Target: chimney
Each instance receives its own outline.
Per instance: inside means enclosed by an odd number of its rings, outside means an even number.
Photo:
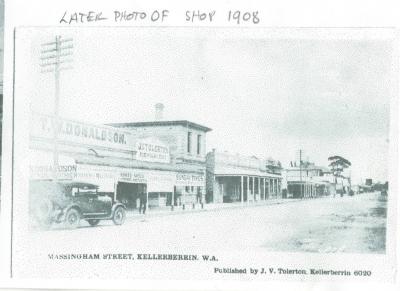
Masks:
[[[164,104],[160,103],[156,103],[158,104],[155,104],[155,120],[159,121],[162,120],[163,120],[163,116]]]

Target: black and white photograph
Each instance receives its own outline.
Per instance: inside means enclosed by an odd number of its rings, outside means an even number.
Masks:
[[[14,128],[13,256],[13,275],[18,278],[135,278],[180,278],[182,270],[164,268],[172,261],[197,279],[239,276],[252,271],[240,263],[255,256],[272,258],[276,267],[269,271],[259,268],[257,272],[269,272],[257,280],[270,280],[276,276],[294,274],[306,280],[329,274],[342,279],[353,274],[353,270],[338,269],[341,259],[319,260],[315,256],[345,255],[347,261],[371,256],[371,266],[393,254],[394,234],[393,223],[388,222],[388,205],[397,195],[392,190],[391,144],[395,126],[391,122],[398,112],[393,106],[397,88],[395,36],[392,29],[267,29],[189,28],[75,28],[29,27],[15,29],[15,63],[14,114],[19,121]],[[299,256],[314,263],[314,268],[294,262]],[[287,268],[276,265],[283,256]],[[33,270],[24,260],[36,262]],[[367,262],[364,276],[370,276]],[[146,272],[152,262],[154,272]]]
[[[2,149],[2,126],[3,106],[3,67],[4,61],[3,63],[4,49],[4,0],[0,0],[0,165],[1,165]],[[0,167],[0,189],[1,187],[1,166]],[[0,192],[0,212],[1,210],[1,190]]]

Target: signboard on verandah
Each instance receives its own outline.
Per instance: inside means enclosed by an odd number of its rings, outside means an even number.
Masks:
[[[57,130],[57,137],[59,141],[68,142],[88,146],[97,146],[123,150],[132,150],[133,144],[133,138],[129,132],[109,126],[92,124],[84,122],[61,118],[60,117],[56,123],[54,116],[38,113],[31,113],[30,132],[30,138],[42,138],[47,139],[51,142],[54,142],[54,130]]]
[[[142,161],[152,162],[165,163],[170,163],[170,155],[169,146],[161,141],[155,138],[144,138],[146,139],[141,139],[136,142],[136,148],[135,146],[136,154],[136,159]]]

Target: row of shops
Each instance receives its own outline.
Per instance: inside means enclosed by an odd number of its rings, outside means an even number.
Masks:
[[[164,169],[147,169],[136,167],[130,167],[126,165],[110,164],[110,161],[96,161],[96,158],[91,158],[88,164],[88,159],[74,158],[59,156],[64,163],[59,166],[60,170],[58,178],[59,182],[66,181],[76,181],[90,183],[98,186],[98,192],[111,197],[116,200],[123,202],[128,208],[135,209],[139,207],[139,198],[142,193],[147,193],[149,206],[154,207],[199,203],[204,195],[204,176],[200,173],[188,173],[176,172]],[[31,180],[48,180],[52,179],[52,167],[47,167],[31,167]]]
[[[328,168],[317,166],[313,164],[308,164],[301,167],[292,167],[285,170],[286,174],[287,185],[287,189],[285,194],[286,198],[314,198],[318,197],[331,195],[336,193],[335,183],[334,180],[335,178],[332,173]]]
[[[266,160],[218,151],[206,152],[206,133],[212,129],[186,120],[138,122],[101,125],[89,124],[77,121],[58,118],[48,115],[31,113],[30,134],[30,180],[80,181],[98,185],[98,191],[124,203],[128,209],[137,209],[139,205],[139,198],[142,193],[146,193],[149,208],[190,205],[194,207],[206,203],[231,203],[235,202],[246,203],[279,198],[302,198],[321,195],[327,191],[326,183],[304,180],[297,183],[290,179],[285,179],[280,163],[271,159]]]

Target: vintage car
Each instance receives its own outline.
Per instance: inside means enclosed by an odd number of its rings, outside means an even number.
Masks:
[[[112,220],[116,225],[120,225],[124,223],[126,215],[126,207],[121,202],[115,201],[109,196],[98,193],[98,186],[90,183],[71,181],[47,181],[39,180],[30,182],[30,213],[36,222],[42,226],[48,227],[55,223],[62,223],[69,228],[74,228],[80,225],[82,219],[86,220],[91,226],[95,226],[102,220]]]

